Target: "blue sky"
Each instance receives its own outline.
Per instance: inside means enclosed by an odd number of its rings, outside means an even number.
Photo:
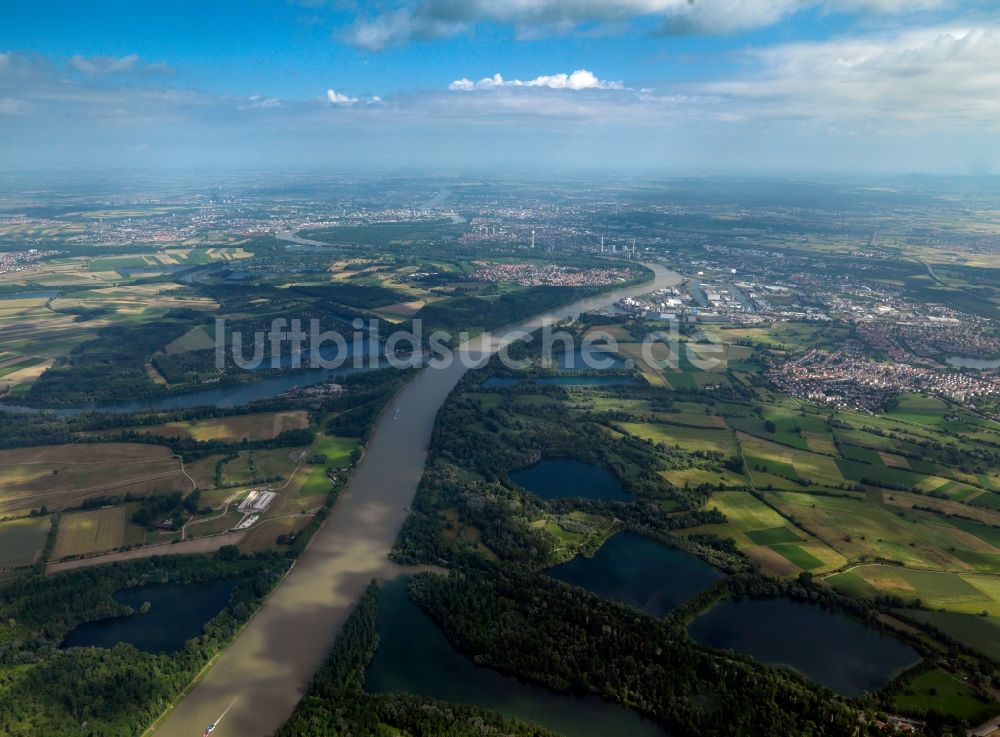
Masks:
[[[324,166],[346,171],[356,168],[466,168],[511,166],[675,172],[762,171],[993,171],[1000,138],[1000,15],[989,2],[934,0],[386,0],[380,2],[256,0],[205,2],[43,2],[7,4],[0,29],[0,156],[11,166]]]

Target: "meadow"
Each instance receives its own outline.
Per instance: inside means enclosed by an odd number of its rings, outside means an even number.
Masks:
[[[995,715],[991,710],[994,705],[979,699],[974,689],[951,674],[941,669],[935,669],[917,675],[900,688],[894,699],[894,706],[900,712],[908,714],[923,714],[927,709],[930,702],[940,712],[977,724]]]
[[[299,489],[299,493],[306,496],[322,495],[328,492],[332,487],[331,474],[335,475],[352,464],[356,453],[361,446],[360,440],[353,438],[342,438],[324,435],[310,451],[310,462],[303,471],[307,474]]]

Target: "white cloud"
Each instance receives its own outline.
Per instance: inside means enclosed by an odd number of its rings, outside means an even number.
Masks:
[[[727,97],[733,105],[757,115],[818,118],[847,121],[910,121],[939,126],[978,123],[994,128],[1000,126],[1000,27],[958,27],[912,30],[888,35],[820,42],[787,44],[751,52],[761,70],[741,80],[719,81],[704,86],[707,92]]]
[[[651,20],[665,34],[696,33],[729,33],[768,26],[803,9],[817,8],[826,13],[890,14],[917,11],[950,4],[957,0],[397,0],[386,9],[367,16],[359,15],[346,35],[348,41],[361,48],[379,50],[413,41],[449,37],[471,31],[479,24],[498,24],[512,27],[519,38],[536,38],[547,35],[571,32],[583,27],[594,33],[594,26],[620,27],[642,19]]]
[[[69,66],[74,70],[88,76],[97,77],[115,74],[139,72],[145,74],[170,74],[174,71],[169,65],[162,63],[142,64],[138,54],[133,53],[122,57],[95,55],[97,56],[85,57],[79,54],[72,56],[69,60]]]
[[[18,99],[7,97],[0,97],[0,115],[14,115],[24,111],[24,102]]]
[[[625,88],[621,82],[612,82],[599,80],[591,71],[584,69],[578,69],[570,74],[562,73],[551,75],[543,75],[527,81],[515,79],[506,81],[499,73],[491,77],[484,78],[476,82],[464,78],[448,84],[451,91],[469,91],[489,89],[504,87],[540,87],[552,89],[562,89],[575,91],[597,89],[609,89],[620,90]]]
[[[69,63],[73,69],[89,76],[96,76],[131,71],[139,60],[138,54],[132,54],[122,57],[102,56],[85,57],[78,54],[70,58]]]
[[[358,102],[358,99],[338,92],[333,89],[327,89],[326,96],[329,102],[334,105],[352,105]]]
[[[260,109],[272,109],[281,107],[283,105],[283,101],[278,98],[266,98],[260,95],[251,95],[248,104],[241,106],[241,109],[249,109],[253,108]]]
[[[102,77],[112,74],[130,74],[134,73],[147,74],[174,74],[174,69],[170,65],[160,62],[153,64],[143,64],[140,60],[138,54],[129,54],[125,56],[84,56],[77,54],[69,58],[70,68],[89,77]]]

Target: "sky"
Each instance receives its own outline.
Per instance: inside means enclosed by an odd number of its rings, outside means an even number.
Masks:
[[[644,174],[751,173],[993,173],[1000,170],[1000,3],[985,0],[378,0],[66,1],[5,2],[0,20],[0,168],[240,168],[309,167],[343,174],[355,171],[607,171]]]

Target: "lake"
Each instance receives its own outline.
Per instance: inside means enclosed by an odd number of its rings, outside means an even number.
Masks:
[[[848,617],[813,604],[782,598],[767,599],[733,599],[724,601],[691,623],[689,633],[694,640],[702,644],[751,656],[765,663],[789,667],[817,683],[845,696],[853,698],[881,688],[905,670],[919,663],[921,658],[913,648],[899,640]]]
[[[132,644],[140,651],[154,653],[162,652],[169,653],[181,650],[188,640],[201,635],[205,624],[226,607],[232,592],[239,582],[237,577],[206,582],[183,584],[155,584],[120,590],[114,594],[114,600],[134,608],[137,613],[129,616],[103,619],[83,624],[71,631],[62,644],[61,648],[80,647],[97,647],[110,648],[121,642]],[[151,604],[151,610],[144,615],[137,612],[145,601]]]
[[[533,382],[539,385],[587,386],[596,385],[634,385],[638,383],[634,377],[626,375],[605,375],[583,375],[548,377],[538,377]]]
[[[606,701],[597,696],[581,697],[558,693],[476,665],[452,647],[438,627],[406,594],[407,577],[399,577],[384,585],[381,592],[377,621],[379,646],[367,672],[366,689],[372,692],[389,693],[410,693],[451,702],[470,704],[494,710],[506,716],[539,724],[569,737],[608,737],[612,735],[627,735],[631,737],[665,737],[666,731],[654,722],[643,718],[639,713]]]
[[[555,357],[559,370],[604,370],[628,368],[632,368],[632,362],[624,360],[612,352],[598,346],[594,346],[587,349],[580,347],[571,352],[564,352]]]
[[[946,363],[954,367],[961,368],[969,368],[981,370],[987,370],[1000,368],[1000,359],[985,359],[957,356],[951,356],[946,358]]]
[[[513,483],[543,498],[550,499],[575,497],[615,501],[630,501],[631,497],[624,492],[617,478],[602,466],[573,459],[559,458],[543,459],[534,464],[510,472],[509,477]]]
[[[721,571],[694,556],[633,532],[621,532],[610,538],[591,559],[579,556],[564,564],[549,569],[548,575],[596,594],[636,608],[660,619],[725,576]]]

